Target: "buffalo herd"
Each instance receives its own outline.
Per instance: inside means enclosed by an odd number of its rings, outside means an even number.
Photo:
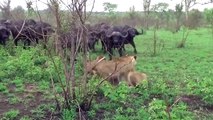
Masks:
[[[54,32],[54,30],[51,25],[45,22],[40,21],[36,21],[32,19],[28,19],[24,20],[0,20],[0,42],[2,45],[6,45],[6,41],[9,39],[10,35],[11,35],[14,41],[14,43],[17,47],[19,41],[22,40],[24,43],[24,47],[27,46],[28,46],[32,43],[30,42],[34,42],[38,43],[40,39],[44,39],[42,40],[47,41],[47,37],[51,35],[50,34]]]
[[[108,53],[111,60],[113,53],[113,49],[117,49],[121,57],[123,55],[123,51],[125,51],[125,44],[131,44],[134,49],[134,53],[137,53],[136,47],[134,41],[134,37],[137,35],[143,34],[143,30],[140,32],[136,29],[127,25],[121,26],[115,26],[105,23],[98,23],[100,24],[90,25],[86,26],[87,31],[87,35],[86,36],[88,49],[91,50],[95,51],[95,45],[100,41],[102,46],[102,50],[105,52],[109,52]],[[6,45],[6,41],[9,40],[9,37],[12,36],[15,45],[17,46],[20,40],[24,42],[24,47],[29,46],[30,46],[32,41],[38,44],[40,39],[41,40],[45,42],[43,43],[47,43],[48,39],[48,36],[55,32],[54,28],[48,23],[41,21],[36,21],[32,19],[27,19],[23,20],[0,20],[0,44],[4,46]],[[73,44],[77,44],[76,40],[77,40],[79,36],[77,36],[78,29],[72,29],[67,32],[63,34],[60,35],[60,43],[63,49],[64,48],[68,48]]]

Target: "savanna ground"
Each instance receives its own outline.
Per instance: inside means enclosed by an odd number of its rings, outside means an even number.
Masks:
[[[112,86],[106,82],[102,84],[98,90],[92,104],[92,108],[86,113],[87,119],[104,119],[109,120],[113,119],[120,120],[157,120],[161,119],[202,120],[213,120],[213,114],[213,38],[210,31],[206,28],[199,28],[196,30],[190,30],[189,35],[187,39],[185,48],[177,48],[176,46],[182,38],[182,30],[177,33],[172,33],[162,29],[157,31],[157,54],[153,56],[153,30],[146,31],[144,35],[137,36],[135,39],[136,45],[138,52],[136,69],[147,74],[148,76],[148,80],[143,82],[143,84],[135,88],[130,88],[123,83],[118,86]],[[0,52],[0,119],[5,120],[9,119],[12,120],[19,119],[23,120],[40,119],[76,119],[77,114],[75,109],[68,110],[64,109],[61,115],[53,112],[56,111],[56,105],[54,99],[54,92],[57,95],[62,93],[62,90],[57,80],[57,76],[51,59],[47,56],[47,52],[40,46],[35,47],[25,50],[20,47],[15,48],[13,45],[9,45],[4,48],[1,45]],[[89,88],[93,88],[101,79],[97,77],[92,77],[89,81]],[[93,59],[98,55],[102,54],[101,48],[99,43],[98,49],[96,53],[90,53]],[[126,45],[126,54],[133,55],[133,50],[130,45]],[[77,63],[77,77],[81,76],[82,69],[82,65]],[[58,57],[54,56],[56,63],[59,67],[59,71],[63,71]],[[52,86],[52,81],[54,81],[55,87]]]

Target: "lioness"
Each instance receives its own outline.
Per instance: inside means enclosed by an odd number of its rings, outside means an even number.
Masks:
[[[97,57],[97,59],[93,61],[87,62],[87,70],[89,73],[96,74],[102,77],[103,78],[108,78],[107,80],[112,83],[119,83],[119,82],[123,76],[126,76],[130,71],[134,71],[135,69],[136,60],[136,56],[122,56],[124,57],[114,58],[113,59],[108,61],[103,57]]]

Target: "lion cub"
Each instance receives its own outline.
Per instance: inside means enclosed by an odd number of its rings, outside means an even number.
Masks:
[[[141,84],[143,80],[147,80],[147,75],[144,73],[134,71],[130,71],[127,76],[127,79],[126,79],[129,86],[136,86],[140,84],[140,82]]]

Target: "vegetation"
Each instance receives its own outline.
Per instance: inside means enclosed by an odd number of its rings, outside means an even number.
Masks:
[[[211,86],[213,85],[212,78],[213,72],[211,68],[213,67],[212,44],[212,37],[207,28],[201,28],[198,30],[190,30],[190,34],[185,48],[181,49],[176,48],[176,45],[182,37],[183,28],[180,32],[174,34],[166,30],[161,29],[157,33],[158,40],[164,43],[164,48],[158,49],[159,53],[154,58],[152,55],[152,51],[151,47],[153,44],[151,40],[153,35],[152,30],[146,32],[146,34],[136,37],[135,41],[138,49],[137,70],[144,72],[149,76],[147,81],[145,81],[142,85],[135,88],[130,88],[123,83],[115,87],[106,82],[97,89],[97,98],[93,101],[91,110],[87,114],[88,118],[93,119],[97,118],[100,119],[168,119],[169,117],[172,119],[212,119],[213,115],[211,112],[211,108],[213,99]],[[15,106],[22,104],[31,109],[31,110],[27,117],[22,116],[24,111],[23,108],[18,107],[19,112],[9,112],[5,110],[3,116],[7,117],[17,117],[17,113],[21,115],[22,119],[28,118],[37,119],[45,118],[45,114],[55,109],[53,105],[54,100],[54,96],[52,96],[51,79],[55,81],[55,90],[59,95],[61,92],[57,79],[53,64],[43,49],[39,46],[36,47],[33,47],[28,50],[25,50],[20,47],[14,48],[12,52],[6,48],[0,47],[1,62],[0,66],[1,72],[0,76],[1,80],[0,88],[1,92],[0,95],[4,98],[10,98],[7,104]],[[62,115],[62,119],[69,119],[76,118],[75,107],[68,109],[64,109]],[[96,77],[92,77],[89,81],[89,86],[95,86],[100,82],[100,78]],[[29,105],[35,98],[40,99],[37,104],[42,104],[35,109],[30,107]],[[133,54],[131,46],[127,45],[127,54]],[[54,58],[57,63],[57,66],[60,66],[60,61],[56,55]],[[45,101],[52,101],[52,105],[45,105]],[[90,54],[94,57],[102,53],[99,52]],[[101,46],[97,47],[101,50]],[[78,74],[81,74],[81,69]],[[5,91],[10,91],[5,93]]]

